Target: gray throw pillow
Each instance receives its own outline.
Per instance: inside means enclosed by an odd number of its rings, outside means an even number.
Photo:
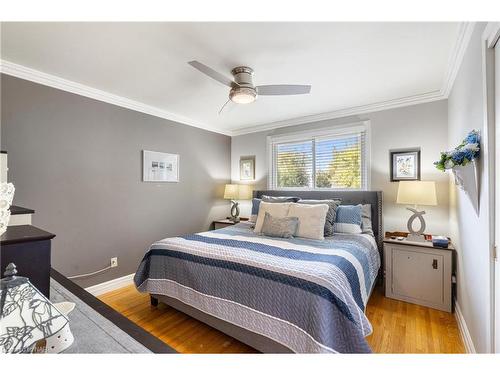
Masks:
[[[300,220],[296,217],[286,217],[282,218],[274,217],[266,211],[265,215],[264,220],[261,231],[262,234],[268,236],[272,237],[289,238],[295,236],[298,226]]]
[[[374,235],[373,228],[372,230],[371,209],[371,204],[363,204],[362,207],[362,229],[363,233]]]
[[[301,199],[299,197],[281,196],[272,196],[262,195],[261,199],[263,200],[261,201],[272,203],[280,203],[293,202],[297,202]]]
[[[329,207],[326,217],[324,231],[324,235],[325,237],[334,235],[334,225],[336,218],[336,211],[338,207],[341,203],[341,199],[312,200],[314,199],[302,199],[297,202],[299,204],[308,204],[312,205],[317,204],[327,204]]]

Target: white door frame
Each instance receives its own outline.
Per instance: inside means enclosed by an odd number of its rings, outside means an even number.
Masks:
[[[485,126],[484,124],[483,144],[487,147],[483,155],[487,158],[488,190],[489,228],[490,266],[490,314],[491,318],[489,330],[490,330],[490,344],[491,352],[500,352],[500,348],[494,346],[498,340],[495,335],[497,330],[495,326],[500,325],[500,321],[496,321],[496,312],[495,303],[497,303],[495,296],[500,299],[500,290],[495,290],[496,280],[500,275],[495,275],[496,264],[498,255],[495,250],[495,244],[500,250],[500,238],[496,238],[496,225],[500,225],[500,213],[496,208],[495,199],[500,199],[500,197],[495,198],[496,187],[495,182],[496,178],[495,173],[495,78],[495,45],[500,37],[500,23],[496,22],[491,22],[487,24],[482,37],[483,73],[484,116]]]

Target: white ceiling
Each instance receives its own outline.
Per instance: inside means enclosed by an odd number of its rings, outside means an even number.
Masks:
[[[449,61],[459,34],[459,23],[2,23],[2,59],[152,106],[208,128],[227,133],[260,125],[435,92],[442,90]],[[255,103],[244,105],[229,104],[220,116],[218,111],[228,98],[228,88],[202,74],[186,63],[192,60],[198,60],[229,76],[232,68],[239,65],[247,65],[255,69],[254,84],[312,84],[311,95],[280,97],[259,97]]]

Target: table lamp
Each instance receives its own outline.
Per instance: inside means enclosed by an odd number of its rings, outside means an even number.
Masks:
[[[17,270],[15,264],[11,263],[6,267],[5,276],[0,282],[0,353],[30,353],[34,352],[55,353],[63,351],[73,343],[74,338],[69,327],[69,320],[63,312],[58,309],[57,305],[61,306],[61,304],[53,304],[32,285],[28,278],[16,276]]]
[[[231,208],[231,216],[229,219],[236,223],[240,221],[239,216],[240,211],[238,205],[239,207],[239,203],[235,200],[242,200],[251,199],[252,195],[252,185],[225,184],[224,199],[231,200],[232,205]]]
[[[426,226],[423,216],[426,211],[418,211],[418,205],[428,205],[433,206],[437,205],[436,190],[434,181],[400,181],[399,184],[396,203],[401,204],[409,204],[414,205],[414,208],[408,207],[406,208],[412,212],[413,212],[408,221],[407,226],[409,233],[407,240],[421,242],[425,241],[424,233]],[[413,222],[415,219],[419,219],[421,225],[419,230],[415,231],[413,228]]]

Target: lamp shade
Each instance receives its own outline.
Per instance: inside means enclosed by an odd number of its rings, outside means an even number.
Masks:
[[[237,200],[244,200],[251,199],[252,195],[252,186],[250,185],[227,184],[226,184],[225,187],[224,195],[224,199]]]
[[[436,190],[434,181],[400,181],[399,184],[397,198],[396,203],[401,204],[426,205],[437,205]]]
[[[27,278],[16,276],[17,272],[15,265],[11,263],[6,268],[5,277],[0,280],[1,297],[0,302],[0,353],[29,353],[36,349],[37,341],[45,339],[49,346],[44,350],[48,353],[62,351],[71,345],[74,339],[69,328],[69,319],[57,309],[55,305],[36,289]],[[64,335],[63,339],[59,338]]]

